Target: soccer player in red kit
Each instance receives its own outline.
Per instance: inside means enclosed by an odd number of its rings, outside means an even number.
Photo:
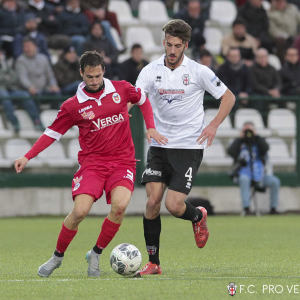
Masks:
[[[15,168],[17,173],[21,172],[29,160],[36,156],[55,141],[60,139],[63,134],[73,126],[79,126],[79,141],[81,149],[78,154],[79,169],[74,176],[72,184],[72,193],[74,204],[73,209],[65,219],[58,237],[56,248],[53,256],[38,269],[38,276],[47,277],[57,268],[61,265],[66,249],[73,239],[77,232],[79,223],[86,217],[95,201],[100,198],[105,189],[107,203],[111,204],[110,212],[103,222],[101,230],[95,245],[86,255],[88,263],[88,276],[97,278],[100,274],[99,265],[99,257],[103,250],[111,241],[119,229],[134,188],[135,172],[136,166],[135,153],[130,128],[127,104],[132,103],[139,105],[147,127],[147,140],[154,139],[159,143],[164,144],[168,141],[155,130],[152,109],[149,101],[143,92],[125,81],[110,81],[104,77],[104,63],[103,58],[97,51],[87,51],[80,57],[80,71],[83,81],[79,86],[75,96],[68,99],[62,104],[55,120],[45,131],[25,156],[15,160]]]

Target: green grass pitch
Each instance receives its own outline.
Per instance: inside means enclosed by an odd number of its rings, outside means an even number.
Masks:
[[[0,219],[0,299],[10,300],[45,299],[65,300],[74,299],[122,299],[126,300],[145,299],[157,300],[222,299],[230,299],[227,289],[228,283],[233,282],[237,285],[237,292],[234,299],[300,299],[300,224],[298,215],[285,215],[283,216],[243,217],[235,216],[209,216],[208,223],[210,238],[205,248],[199,250],[194,243],[191,223],[168,216],[162,217],[161,256],[162,275],[138,279],[126,278],[116,274],[109,266],[109,256],[112,248],[123,242],[133,243],[141,250],[143,257],[143,264],[147,262],[142,229],[142,217],[126,217],[120,231],[102,255],[100,264],[102,276],[98,279],[88,279],[86,275],[87,265],[84,258],[85,254],[95,243],[103,218],[89,217],[81,224],[77,235],[67,251],[62,266],[48,278],[38,278],[37,267],[50,257],[54,249],[63,217],[17,218],[8,218]]]

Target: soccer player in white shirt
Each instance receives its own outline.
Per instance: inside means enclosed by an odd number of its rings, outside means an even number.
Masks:
[[[174,216],[186,220],[192,221],[196,244],[199,248],[203,248],[207,241],[209,234],[206,223],[207,212],[204,207],[196,207],[185,201],[191,189],[194,176],[195,176],[202,160],[204,147],[211,145],[217,130],[221,123],[230,112],[235,102],[235,97],[231,92],[210,69],[190,59],[184,55],[191,37],[191,28],[184,20],[175,19],[168,22],[163,28],[165,35],[163,43],[165,50],[164,55],[143,68],[136,82],[136,86],[144,90],[147,94],[153,108],[154,119],[157,130],[168,139],[168,144],[160,145],[153,140],[148,153],[146,169],[143,174],[142,183],[146,184],[147,202],[143,221],[146,246],[149,256],[149,261],[138,274],[142,276],[150,274],[162,274],[159,258],[159,241],[161,229],[160,210],[161,203],[166,187],[168,187],[165,202],[167,209]],[[221,99],[218,113],[212,121],[206,126],[204,122],[203,97],[206,90],[217,99]]]

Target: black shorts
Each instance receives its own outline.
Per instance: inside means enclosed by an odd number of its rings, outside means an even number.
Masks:
[[[145,184],[149,182],[163,182],[172,190],[180,192],[188,195],[192,187],[192,183],[200,165],[203,157],[203,149],[172,149],[156,147],[150,147],[147,156],[147,162],[146,169],[143,173],[142,178],[142,184]]]

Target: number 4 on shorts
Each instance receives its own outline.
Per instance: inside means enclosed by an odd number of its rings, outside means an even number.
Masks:
[[[192,167],[189,167],[185,174],[185,177],[188,178],[187,181],[192,181]]]

